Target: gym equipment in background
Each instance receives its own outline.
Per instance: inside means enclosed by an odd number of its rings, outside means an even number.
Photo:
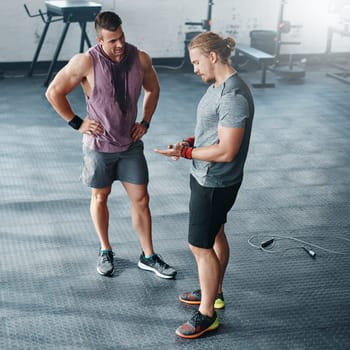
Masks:
[[[332,52],[332,45],[334,33],[342,37],[346,37],[350,38],[350,0],[345,0],[341,1],[339,0],[337,1],[330,1],[329,8],[329,13],[333,16],[334,20],[332,22],[328,27],[328,30],[326,46],[326,50],[325,54],[328,65],[336,69],[336,71],[329,72],[328,71],[326,75],[341,81],[347,84],[350,84],[350,68],[349,53],[347,52],[342,55],[337,54],[333,55]],[[337,62],[342,59],[342,63]]]
[[[86,32],[86,23],[94,21],[97,14],[101,11],[102,5],[98,3],[87,1],[45,1],[47,12],[43,13],[39,8],[38,14],[32,15],[26,5],[23,5],[29,17],[36,17],[40,16],[45,25],[42,33],[28,73],[28,77],[32,75],[50,24],[54,22],[61,21],[65,23],[52,60],[43,86],[48,86],[52,76],[60,52],[68,30],[71,23],[79,23],[81,29],[80,52],[83,52],[85,42],[91,48],[91,43]]]
[[[190,21],[185,23],[185,25],[190,26],[199,26],[203,30],[191,31],[185,33],[184,48],[184,57],[181,63],[177,66],[155,65],[155,67],[170,69],[175,69],[173,70],[181,69],[187,71],[193,70],[192,64],[191,64],[187,47],[191,40],[197,35],[205,31],[211,31],[212,7],[214,4],[213,0],[208,0],[207,18],[199,22],[194,22]]]
[[[192,26],[199,26],[203,29],[200,31],[192,31],[186,32],[185,37],[185,42],[184,40],[185,45],[184,52],[184,68],[192,69],[192,65],[191,64],[187,47],[191,40],[197,35],[204,31],[210,31],[211,29],[212,11],[212,7],[214,4],[213,0],[208,0],[207,17],[208,18],[204,19],[200,22],[185,22],[185,25]]]
[[[284,7],[287,3],[287,0],[282,0],[280,6],[279,16],[278,20],[276,41],[275,50],[275,61],[271,69],[277,74],[287,79],[294,79],[303,78],[305,75],[305,66],[306,60],[304,59],[297,61],[294,58],[293,54],[289,54],[289,59],[287,64],[282,64],[280,60],[281,58],[281,45],[300,45],[302,42],[292,41],[283,41],[283,35],[289,33],[292,28],[302,28],[302,25],[293,25],[288,21],[284,20]]]
[[[272,65],[268,67],[269,70],[288,80],[304,78],[305,74],[305,66],[306,60],[302,59],[298,61],[295,60],[293,54],[289,54],[287,63],[282,63],[281,47],[287,45],[300,45],[302,42],[292,41],[283,41],[283,35],[291,32],[292,28],[302,28],[302,25],[292,25],[291,22],[284,19],[284,7],[288,2],[285,0],[281,0],[277,26],[277,31],[267,30],[254,30],[250,32],[250,46],[274,56],[274,61]]]

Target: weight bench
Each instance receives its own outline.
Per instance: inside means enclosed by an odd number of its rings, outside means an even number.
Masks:
[[[275,84],[271,83],[266,83],[266,71],[268,68],[268,66],[272,64],[275,58],[275,56],[254,48],[247,45],[242,44],[238,44],[235,48],[235,56],[237,59],[239,55],[247,56],[250,59],[254,61],[260,63],[262,71],[261,82],[252,84],[253,87],[260,88],[275,87]]]

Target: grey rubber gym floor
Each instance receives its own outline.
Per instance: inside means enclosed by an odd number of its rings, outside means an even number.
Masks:
[[[244,181],[235,207],[230,214],[226,230],[231,245],[231,258],[224,285],[226,309],[219,311],[221,326],[218,330],[196,340],[186,340],[175,337],[175,329],[190,317],[195,308],[182,305],[178,300],[178,294],[198,287],[196,266],[187,245],[189,161],[182,159],[176,162],[156,154],[152,150],[193,134],[197,102],[207,87],[190,72],[158,69],[161,86],[161,98],[149,132],[144,139],[150,174],[150,190],[155,250],[179,271],[176,280],[163,280],[136,267],[140,252],[139,242],[130,222],[129,202],[120,184],[115,184],[110,200],[110,235],[115,252],[116,272],[113,278],[100,277],[95,270],[99,244],[89,216],[89,189],[80,184],[81,152],[81,137],[58,117],[44,97],[43,77],[6,77],[0,81],[0,145],[0,209],[0,284],[0,350],[21,349],[168,349],[350,349],[350,85],[326,76],[327,66],[310,66],[302,82],[286,82],[268,72],[268,80],[276,82],[276,88],[252,89],[256,105],[256,114]],[[85,108],[81,91],[77,90],[70,96],[76,112],[83,116]],[[261,72],[249,71],[241,74],[249,84],[259,80]],[[253,246],[275,236],[275,243],[267,252]],[[316,252],[316,259],[309,256],[302,246],[308,247]]]

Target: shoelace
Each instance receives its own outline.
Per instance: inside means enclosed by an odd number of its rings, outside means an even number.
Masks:
[[[160,255],[156,254],[155,257],[155,263],[157,263],[164,269],[165,269],[169,268],[169,265],[163,261],[162,257]]]
[[[201,298],[201,290],[199,289],[196,290],[191,293],[196,296]]]
[[[200,323],[203,318],[203,316],[199,311],[197,312],[192,316],[191,320],[194,326],[195,326],[199,323]]]
[[[113,256],[115,254],[111,253],[105,252],[101,254],[102,258],[103,263],[104,262],[109,261],[107,262],[112,262]]]

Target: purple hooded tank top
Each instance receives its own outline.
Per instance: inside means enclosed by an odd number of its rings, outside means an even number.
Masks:
[[[110,153],[115,152],[121,152],[127,150],[132,142],[130,134],[131,130],[137,118],[138,104],[142,86],[142,73],[137,48],[130,44],[126,43],[125,51],[126,55],[122,62],[118,63],[111,60],[106,56],[100,46],[96,45],[89,50],[93,60],[94,78],[94,85],[92,93],[90,97],[86,97],[87,113],[89,118],[98,121],[103,127],[105,131],[101,136],[93,136],[84,134],[83,139],[84,145],[97,151]]]

